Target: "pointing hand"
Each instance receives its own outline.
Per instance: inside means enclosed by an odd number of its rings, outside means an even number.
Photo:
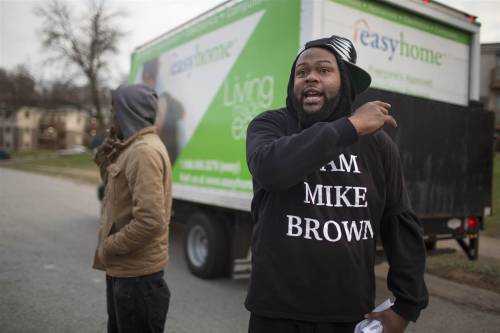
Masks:
[[[389,114],[390,104],[379,101],[372,101],[365,104],[355,110],[353,114],[349,119],[360,136],[366,135],[375,132],[387,124],[393,127],[397,127],[397,124],[394,118]]]

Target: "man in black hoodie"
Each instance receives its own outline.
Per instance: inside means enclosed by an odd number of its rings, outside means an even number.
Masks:
[[[385,125],[398,126],[389,114],[390,104],[378,101],[370,102],[351,112],[355,95],[367,89],[371,81],[369,74],[355,65],[356,55],[352,42],[344,38],[333,36],[308,42],[293,64],[289,81],[286,108],[262,113],[249,124],[247,135],[247,162],[253,178],[254,194],[251,211],[255,222],[252,241],[252,274],[245,306],[251,312],[249,332],[353,332],[355,325],[366,315],[383,323],[384,333],[403,332],[409,321],[415,321],[429,300],[423,277],[425,266],[425,250],[420,223],[412,211],[407,195],[397,147],[381,128]],[[374,268],[376,243],[379,233],[390,265],[388,284],[396,299],[393,307],[379,314],[370,313],[374,306],[375,290]]]

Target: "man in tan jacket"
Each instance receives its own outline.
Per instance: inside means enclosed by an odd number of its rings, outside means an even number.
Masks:
[[[153,125],[157,109],[157,97],[155,92],[144,84],[135,85],[123,85],[113,91],[112,100],[113,107],[110,134],[104,143],[100,146],[95,159],[106,187],[103,203],[101,224],[98,234],[98,241],[93,268],[106,271],[108,323],[108,332],[163,332],[171,294],[163,277],[163,272],[168,260],[168,231],[171,209],[171,167],[166,148],[159,138]]]

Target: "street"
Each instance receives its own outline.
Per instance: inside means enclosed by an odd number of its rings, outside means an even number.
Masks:
[[[91,269],[99,220],[99,204],[96,197],[96,190],[93,186],[59,178],[37,175],[0,168],[0,326],[2,332],[106,332],[105,286],[104,273]],[[249,314],[243,306],[248,281],[226,279],[207,281],[193,277],[188,271],[184,261],[182,249],[182,227],[172,227],[170,250],[171,261],[166,272],[166,278],[172,293],[166,331],[173,333],[233,333],[246,332]],[[461,302],[431,296],[429,307],[422,314],[417,324],[411,324],[406,332],[498,332],[500,325],[500,313],[482,311]],[[378,303],[390,296],[383,280],[378,280]]]

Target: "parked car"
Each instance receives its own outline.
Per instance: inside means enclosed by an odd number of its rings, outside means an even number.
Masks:
[[[10,159],[10,154],[6,149],[2,148],[0,148],[0,160],[5,160]]]
[[[82,145],[73,145],[66,149],[59,150],[57,153],[61,156],[67,156],[83,154],[87,152],[88,151],[86,147]]]

